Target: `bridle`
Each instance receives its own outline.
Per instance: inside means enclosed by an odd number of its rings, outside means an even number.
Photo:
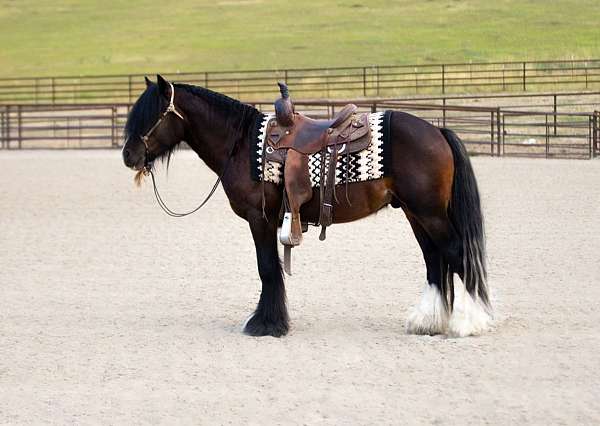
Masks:
[[[145,176],[150,175],[152,180],[154,194],[158,204],[165,213],[172,217],[183,217],[194,213],[202,208],[209,200],[215,192],[222,179],[226,172],[233,154],[236,145],[235,141],[228,157],[227,162],[222,172],[218,177],[210,192],[202,202],[202,203],[192,210],[185,213],[177,213],[168,208],[159,193],[157,188],[154,174],[152,168],[152,162],[148,161],[149,155],[148,140],[151,135],[158,127],[169,113],[173,113],[182,120],[186,121],[182,114],[178,112],[174,104],[174,87],[172,83],[168,82],[171,89],[171,94],[169,104],[166,110],[161,115],[157,121],[141,139],[145,147],[145,155],[144,164],[142,171]]]
[[[169,113],[173,113],[177,116],[182,120],[185,121],[185,120],[181,113],[179,113],[175,107],[174,102],[174,87],[172,83],[168,81],[171,91],[169,104],[167,108],[161,115],[156,122],[141,139],[144,144],[145,148],[145,154],[144,165],[143,170],[145,174],[151,173],[151,169],[152,163],[148,161],[149,153],[148,140],[151,135],[158,127],[165,118]]]

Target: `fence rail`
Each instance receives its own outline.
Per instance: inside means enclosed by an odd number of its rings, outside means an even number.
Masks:
[[[439,64],[431,65],[379,66],[270,70],[232,71],[214,71],[167,74],[165,76],[176,81],[196,84],[244,100],[260,97],[275,97],[276,91],[275,80],[285,80],[292,87],[295,98],[352,96],[370,97],[477,92],[563,90],[588,90],[600,88],[600,59],[583,60]],[[144,87],[144,80],[141,74],[121,75],[73,76],[0,78],[0,103],[6,104],[27,103],[39,104],[92,103],[132,103]]]
[[[561,113],[549,111],[528,111],[504,109],[499,107],[482,107],[412,103],[404,101],[373,101],[355,100],[360,110],[373,112],[389,109],[396,109],[415,114],[437,126],[451,128],[459,134],[471,154],[498,156],[522,156],[552,158],[593,158],[600,155],[600,113]],[[102,148],[121,146],[123,130],[130,104],[91,105],[0,105],[0,147],[6,149],[31,148]],[[343,106],[344,102],[321,102],[295,101],[301,110],[315,117],[331,117]],[[272,103],[254,103],[259,110],[272,111]]]

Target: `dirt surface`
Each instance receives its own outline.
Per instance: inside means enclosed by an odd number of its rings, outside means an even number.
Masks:
[[[417,244],[401,211],[389,209],[358,223],[331,227],[326,243],[318,242],[318,230],[312,228],[301,247],[294,250],[294,276],[287,281],[292,328],[287,338],[251,338],[240,333],[240,327],[256,304],[261,289],[248,225],[232,213],[221,189],[202,212],[185,219],[169,219],[155,205],[148,182],[140,191],[132,185],[132,173],[122,166],[119,151],[2,151],[0,161],[0,423],[107,424],[544,424],[599,424],[600,418],[600,161],[580,161],[474,158],[487,220],[490,283],[496,312],[496,327],[483,337],[456,339],[405,335],[404,328],[409,309],[417,302],[426,271]],[[215,177],[188,151],[176,155],[168,178],[161,172],[159,184],[170,207],[183,211],[202,199]]]

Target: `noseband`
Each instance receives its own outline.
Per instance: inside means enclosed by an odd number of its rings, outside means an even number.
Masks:
[[[169,105],[156,122],[145,135],[141,137],[141,139],[145,147],[145,154],[144,165],[142,171],[145,176],[150,175],[152,180],[153,188],[156,200],[163,211],[168,215],[172,217],[183,217],[196,212],[206,204],[215,192],[222,179],[226,172],[234,152],[236,144],[234,143],[228,156],[227,161],[222,172],[217,179],[211,190],[202,203],[192,210],[185,213],[177,213],[168,208],[159,193],[156,184],[155,178],[152,169],[152,163],[148,161],[149,152],[148,145],[148,140],[151,135],[158,127],[163,120],[169,113],[173,113],[181,119],[185,121],[184,117],[176,110],[174,103],[174,87],[172,83],[168,82],[171,89],[171,93]]]

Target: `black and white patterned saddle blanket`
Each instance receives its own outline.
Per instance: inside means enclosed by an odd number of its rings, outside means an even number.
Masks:
[[[391,111],[369,113],[369,122],[371,133],[371,142],[368,148],[355,153],[339,156],[336,167],[336,184],[352,183],[379,179],[389,175],[389,165],[391,160],[389,134],[389,126]],[[266,130],[267,124],[274,114],[259,114],[253,131],[250,137],[250,153],[251,175],[255,181],[260,181],[262,177],[262,158],[266,136]],[[271,161],[267,161],[265,165],[265,181],[279,184],[283,184],[283,164]],[[312,186],[316,187],[320,185],[321,153],[309,155],[309,169]]]

